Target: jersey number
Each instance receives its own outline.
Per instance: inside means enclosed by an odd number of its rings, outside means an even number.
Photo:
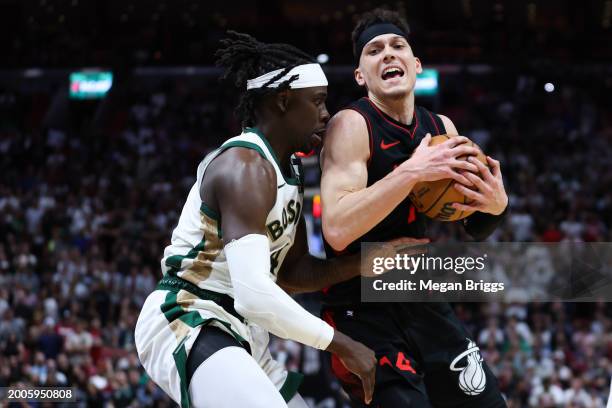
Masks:
[[[277,272],[276,268],[280,265],[279,264],[278,258],[279,258],[282,251],[282,249],[280,249],[270,255],[270,264],[271,262],[270,273],[274,276],[276,276]]]
[[[405,356],[403,352],[398,352],[396,361],[395,365],[398,369],[402,371],[407,371],[416,374],[416,372],[412,366],[410,361]],[[393,366],[387,356],[383,356],[379,361],[380,366],[386,365]]]

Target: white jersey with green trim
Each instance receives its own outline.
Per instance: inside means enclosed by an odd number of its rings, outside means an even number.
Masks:
[[[227,149],[233,147],[242,147],[254,149],[272,164],[276,172],[277,186],[276,200],[267,217],[266,229],[270,244],[271,268],[269,277],[275,281],[279,269],[294,240],[303,205],[303,191],[300,158],[291,157],[292,178],[285,177],[275,153],[263,135],[256,129],[245,129],[243,133],[226,141],[218,148],[207,155],[199,165],[197,171],[197,178],[189,193],[178,223],[172,234],[171,245],[165,248],[162,262],[162,274],[175,276],[190,282],[201,288],[233,296],[233,291],[227,262],[223,249],[224,245],[221,229],[221,219],[219,214],[205,205],[200,198],[200,188],[205,170],[214,158]],[[249,206],[249,192],[245,190],[243,205]]]

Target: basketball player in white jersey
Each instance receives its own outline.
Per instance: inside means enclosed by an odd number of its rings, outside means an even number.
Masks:
[[[327,81],[320,66],[300,50],[286,44],[264,44],[245,34],[231,33],[232,37],[223,42],[224,48],[218,52],[219,62],[238,86],[246,88],[238,110],[246,127],[241,134],[228,140],[204,159],[197,168],[197,179],[188,196],[170,244],[165,250],[162,265],[164,276],[145,303],[137,323],[135,339],[140,360],[151,378],[182,407],[306,407],[297,391],[301,377],[288,371],[271,358],[268,348],[268,332],[335,354],[348,369],[362,380],[366,402],[371,401],[376,362],[373,352],[362,344],[354,341],[302,308],[279,285],[289,289],[299,280],[299,289],[316,290],[350,278],[359,273],[357,256],[353,262],[323,261],[308,255],[302,213],[302,183],[299,161],[292,152],[308,151],[319,142],[329,116],[326,109]]]

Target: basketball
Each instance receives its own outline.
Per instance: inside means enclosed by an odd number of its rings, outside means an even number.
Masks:
[[[459,211],[452,206],[452,203],[457,202],[469,204],[469,199],[463,194],[456,190],[452,185],[456,182],[452,179],[443,179],[435,181],[420,182],[415,185],[409,197],[419,212],[423,213],[430,218],[441,221],[455,221],[460,220],[471,215],[474,211]],[[438,135],[431,138],[430,146],[436,145],[441,143],[456,135]],[[474,143],[470,141],[471,145],[479,149],[479,153],[476,157],[488,167],[486,157],[480,148]],[[467,160],[467,156],[460,156],[463,160]]]

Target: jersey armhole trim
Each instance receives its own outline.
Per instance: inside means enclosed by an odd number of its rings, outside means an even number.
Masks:
[[[365,119],[368,132],[369,142],[369,156],[367,162],[367,167],[369,167],[373,156],[373,149],[374,147],[373,142],[373,138],[371,124],[368,117],[362,111],[355,107],[350,107],[346,108],[354,111],[358,113]]]
[[[292,371],[288,371],[287,377],[279,392],[287,404],[295,396],[303,380],[304,375],[300,373]]]
[[[202,212],[210,218],[215,219],[213,220],[219,221],[220,217],[218,213],[203,202],[201,203],[200,209]]]
[[[200,211],[208,217],[216,221],[217,225],[217,235],[219,239],[222,239],[221,221],[221,217],[219,213],[213,209],[208,206],[207,204],[202,201],[200,207]]]
[[[261,147],[254,143],[248,142],[246,141],[236,140],[227,143],[221,146],[220,149],[219,154],[232,147],[241,147],[256,150],[265,160],[269,160],[266,156],[264,152],[261,148]]]
[[[246,127],[243,132],[256,134],[262,141],[265,145],[269,151],[281,174],[286,183],[295,186],[300,186],[299,180],[296,178],[286,177],[282,170],[281,164],[274,150],[265,136],[258,128],[252,127]],[[264,155],[262,150],[257,146],[260,152]]]
[[[443,133],[446,134],[446,130],[444,124],[444,123],[438,114],[433,114],[432,116],[432,113],[428,111],[430,117],[439,135],[443,134],[440,130],[440,128],[445,132]],[[440,126],[438,126],[438,121],[440,122]]]

